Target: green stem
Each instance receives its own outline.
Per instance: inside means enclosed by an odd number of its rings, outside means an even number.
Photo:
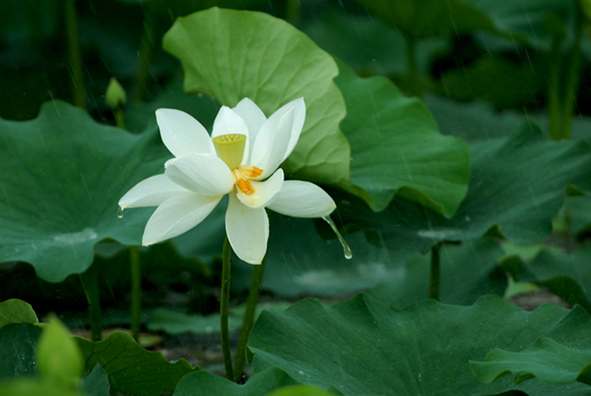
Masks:
[[[122,109],[120,108],[122,107],[117,107],[114,111],[113,109],[113,113],[115,120],[117,126],[122,129],[125,129],[124,114]]]
[[[551,54],[551,63],[550,80],[548,90],[548,98],[549,134],[552,140],[560,140],[561,111],[560,88],[561,54],[561,49],[562,37],[556,36],[553,40]]]
[[[429,294],[429,298],[439,301],[441,276],[440,259],[439,249],[441,245],[441,241],[431,248],[431,256],[430,275]]]
[[[257,303],[259,298],[264,271],[265,260],[260,264],[262,265],[254,266],[252,278],[246,305],[240,337],[235,358],[234,373],[234,381],[238,382],[244,369],[246,361],[246,351],[248,339],[253,326],[254,319]]]
[[[221,343],[226,374],[226,377],[230,380],[234,378],[232,363],[231,348],[230,348],[228,320],[229,312],[230,285],[231,267],[231,256],[232,250],[228,238],[226,236],[223,248],[222,262],[223,266],[222,271],[221,299],[220,304],[220,317]]]
[[[82,108],[86,108],[85,93],[83,78],[83,68],[79,43],[76,12],[75,5],[75,0],[64,0],[64,8],[69,58],[69,62],[73,94],[73,104],[78,107]]]
[[[412,95],[420,98],[422,95],[422,89],[419,77],[417,65],[416,60],[416,39],[409,36],[405,36],[406,46],[407,68],[408,68],[407,75],[408,82],[409,86],[409,91]]]
[[[155,12],[156,8],[153,4],[154,2],[150,1],[146,3],[146,10],[139,50],[140,56],[138,71],[136,76],[134,100],[139,102],[144,100],[146,96],[148,85],[148,79],[150,76],[150,67],[155,44],[154,35],[154,21],[156,16]]]
[[[89,320],[91,325],[92,341],[100,341],[102,338],[102,313],[100,305],[100,292],[98,278],[98,270],[92,265],[88,270],[80,275],[80,279],[87,299],[88,305]]]
[[[141,323],[142,299],[141,279],[142,279],[140,259],[139,248],[138,246],[130,246],[129,250],[130,252],[131,280],[131,329],[133,338],[138,341]]]
[[[581,39],[583,27],[583,15],[582,10],[579,10],[576,17],[576,21],[575,36],[566,74],[565,91],[563,110],[562,115],[561,138],[568,139],[572,138],[572,121],[574,109],[576,102],[578,93],[581,70]]]

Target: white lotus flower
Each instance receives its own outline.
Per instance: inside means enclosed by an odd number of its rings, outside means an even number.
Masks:
[[[223,106],[216,117],[211,137],[198,121],[182,111],[170,109],[157,109],[156,115],[163,142],[175,157],[166,162],[164,174],[153,176],[138,183],[120,199],[119,204],[122,209],[133,207],[159,206],[148,221],[143,235],[142,244],[146,246],[177,236],[196,226],[207,217],[225,194],[229,194],[229,203],[225,219],[227,236],[234,251],[243,261],[253,264],[260,264],[266,252],[269,230],[269,223],[265,208],[293,217],[315,218],[327,216],[337,207],[331,197],[319,187],[312,183],[301,181],[284,181],[284,172],[278,167],[290,155],[297,143],[305,120],[305,104],[303,98],[297,99],[283,106],[267,119],[257,105],[246,97],[233,109]]]

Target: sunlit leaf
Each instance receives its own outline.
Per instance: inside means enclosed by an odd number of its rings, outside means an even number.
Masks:
[[[51,282],[61,281],[70,274],[84,272],[92,262],[94,245],[102,239],[112,238],[126,244],[139,244],[144,226],[152,209],[129,210],[124,220],[117,218],[117,203],[120,197],[137,182],[158,172],[166,158],[161,144],[155,144],[158,138],[154,129],[135,136],[118,129],[96,123],[84,111],[59,102],[45,104],[38,118],[25,122],[0,121],[0,127],[3,132],[0,136],[0,172],[3,176],[0,192],[0,229],[4,230],[0,236],[0,261],[20,260],[31,263],[40,277]]]
[[[136,343],[128,334],[120,332],[114,332],[101,342],[93,342],[77,337],[78,344],[82,350],[85,358],[86,369],[93,369],[97,363],[107,372],[112,391],[135,396],[156,396],[165,391],[170,391],[174,390],[179,380],[187,374],[193,371],[200,370],[198,367],[194,368],[185,360],[181,359],[173,363],[168,362],[160,352],[148,352]]]
[[[338,73],[338,68],[331,56],[321,50],[305,35],[286,22],[261,13],[212,8],[178,19],[165,36],[163,43],[164,48],[181,60],[185,74],[184,88],[189,93],[199,92],[215,97],[222,105],[235,106],[243,97],[250,97],[268,116],[282,105],[299,97],[304,97],[307,109],[306,121],[299,143],[285,165],[287,170],[301,178],[335,184],[349,182],[349,144],[337,125],[345,115],[345,105],[341,94],[332,80]]]
[[[254,352],[254,371],[258,372],[268,367],[279,367],[301,382],[328,389],[331,385],[346,395],[368,395],[391,394],[392,388],[402,395],[488,395],[515,390],[520,390],[533,395],[582,395],[589,390],[584,384],[554,387],[538,382],[526,382],[516,386],[507,376],[491,384],[480,384],[469,369],[468,360],[482,360],[488,351],[494,347],[515,351],[532,346],[541,335],[567,345],[579,344],[581,348],[591,348],[591,342],[588,335],[591,318],[582,308],[576,308],[571,311],[548,305],[542,307],[533,312],[527,312],[497,297],[484,296],[473,305],[468,307],[444,305],[432,300],[426,300],[412,305],[401,311],[391,306],[385,305],[366,295],[360,294],[348,301],[327,307],[312,299],[301,301],[282,314],[263,311],[252,332],[248,347]]]
[[[490,383],[502,376],[513,374],[515,383],[519,383],[536,377],[541,381],[553,385],[564,385],[578,381],[591,386],[591,347],[584,348],[578,347],[570,348],[546,337],[541,337],[530,347],[517,353],[495,348],[488,353],[485,362],[471,361],[470,365],[476,377],[484,383]]]
[[[440,135],[435,122],[427,109],[419,99],[405,97],[387,78],[375,77],[366,79],[358,78],[344,63],[339,62],[339,76],[335,81],[343,93],[347,107],[347,116],[340,125],[351,145],[351,177],[354,183],[364,188],[373,198],[375,211],[383,210],[393,197],[394,193],[427,206],[447,216],[453,214],[466,194],[470,164],[470,156],[467,144],[459,139]]]
[[[30,304],[18,299],[11,299],[0,303],[0,329],[7,324],[16,323],[25,323],[34,324],[38,322],[37,316]]]

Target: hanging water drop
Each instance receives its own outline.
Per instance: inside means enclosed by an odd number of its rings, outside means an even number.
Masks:
[[[346,242],[343,237],[338,230],[334,222],[330,217],[331,216],[325,216],[327,217],[322,217],[331,227],[337,236],[337,237],[343,248],[344,256],[346,259],[350,259],[353,257],[352,252],[349,246]]]
[[[123,211],[124,209],[120,206],[118,206],[117,216],[118,218],[122,218],[123,216]]]

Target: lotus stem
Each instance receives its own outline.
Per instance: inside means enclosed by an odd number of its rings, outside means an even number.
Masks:
[[[83,79],[83,68],[79,42],[77,22],[77,17],[75,4],[75,0],[64,0],[64,10],[67,33],[67,39],[69,59],[73,96],[73,104],[78,107],[82,108],[86,108],[85,91]]]
[[[131,328],[132,336],[138,343],[141,324],[142,300],[141,280],[142,280],[139,246],[130,246],[129,250],[130,254],[131,280]]]
[[[429,298],[439,301],[440,293],[441,272],[440,263],[440,257],[439,250],[441,245],[441,241],[431,248],[430,278],[429,291]]]
[[[249,293],[247,299],[246,308],[235,359],[234,372],[234,382],[239,382],[246,363],[246,352],[247,344],[253,325],[256,308],[260,294],[261,287],[264,271],[264,267],[266,259],[264,259],[260,265],[254,266]]]
[[[223,246],[222,263],[222,279],[220,305],[220,319],[221,341],[225,371],[226,371],[226,377],[231,380],[234,378],[234,373],[232,364],[231,347],[230,348],[228,319],[229,313],[230,284],[231,270],[231,255],[232,251],[227,235]]]
[[[102,330],[103,326],[102,317],[102,311],[100,305],[100,292],[98,278],[98,270],[92,266],[85,272],[79,275],[87,300],[90,325],[91,327],[92,341],[100,341],[102,338]]]

